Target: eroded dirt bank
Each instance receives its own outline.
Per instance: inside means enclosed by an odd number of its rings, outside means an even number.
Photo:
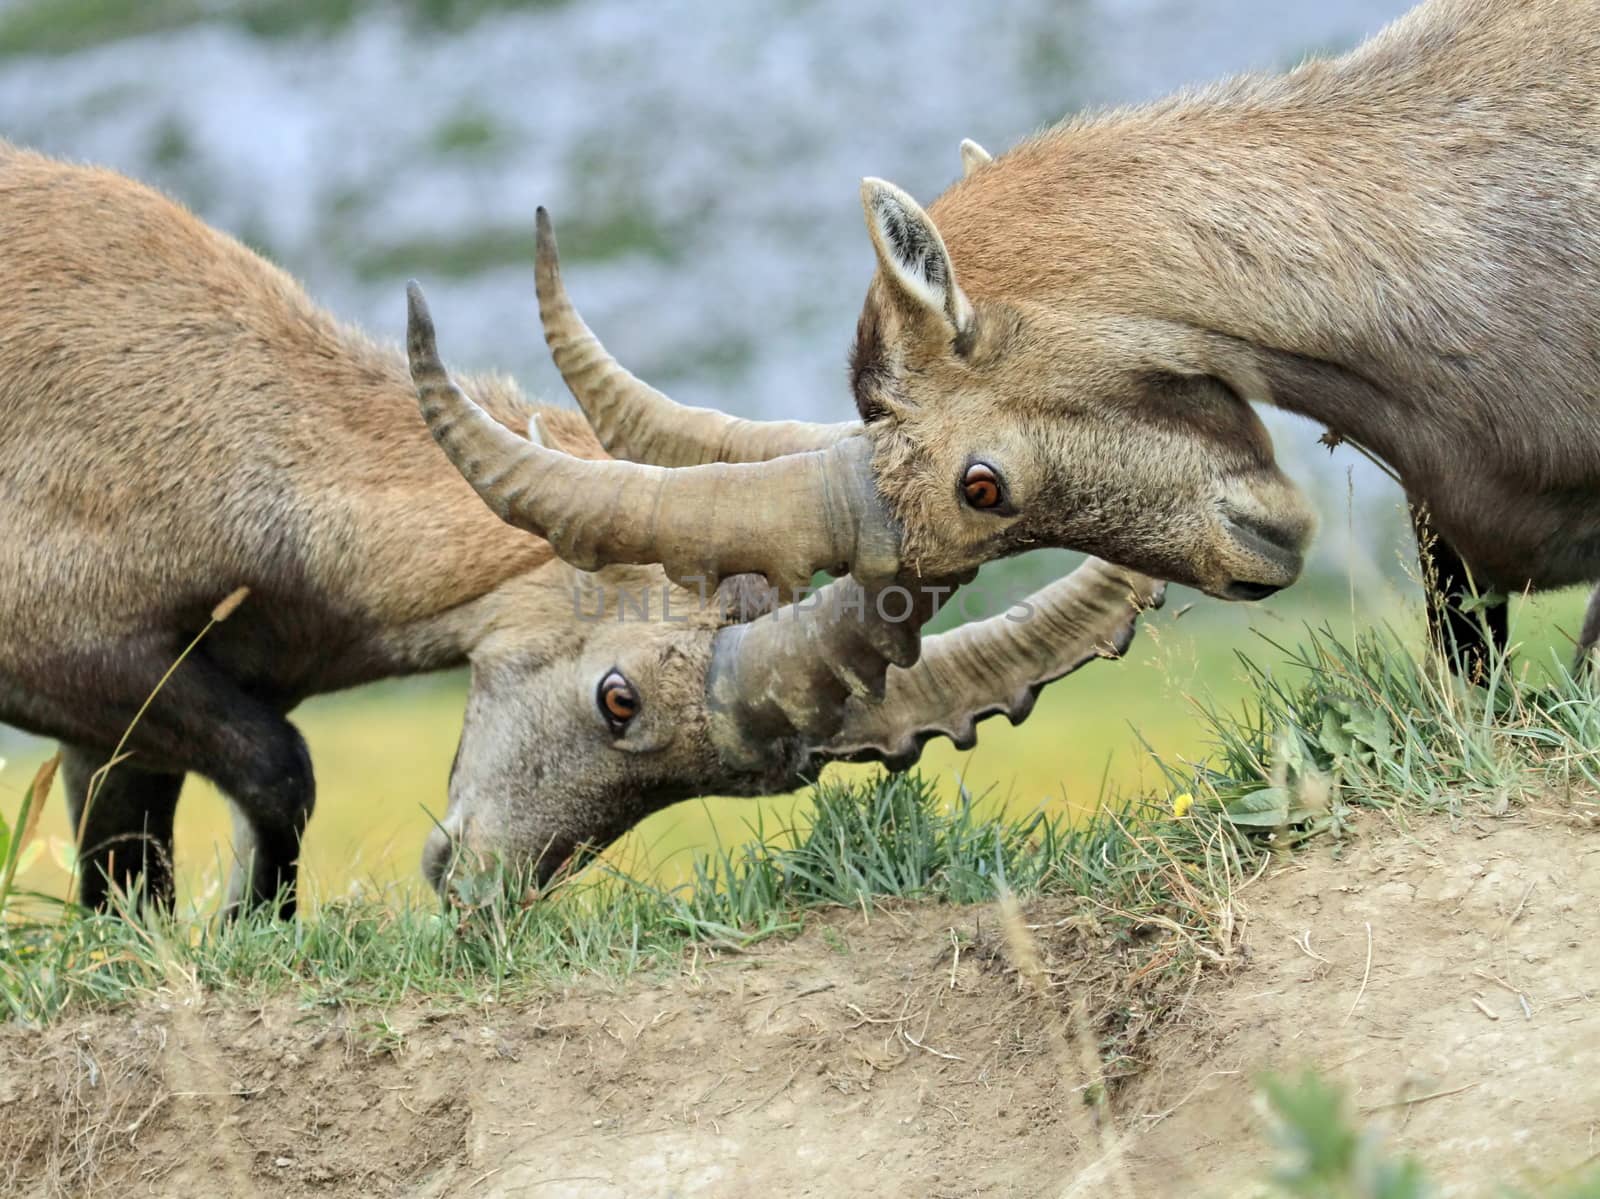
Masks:
[[[1092,904],[1057,899],[1024,907],[1045,975],[1018,974],[995,907],[907,906],[815,918],[802,938],[740,953],[698,951],[670,981],[578,986],[524,1007],[435,1015],[418,1003],[381,1013],[302,1008],[286,1001],[248,1008],[175,994],[130,1011],[67,1019],[49,1030],[0,1029],[0,1189],[8,1193],[577,1196],[1242,1194],[1265,1154],[1262,1120],[1251,1101],[1253,1075],[1311,1062],[1340,1080],[1458,1195],[1528,1164],[1571,1166],[1600,1150],[1600,833],[1565,815],[1532,809],[1498,820],[1433,818],[1408,831],[1368,814],[1351,839],[1288,859],[1238,895],[1206,967],[1179,936],[1155,926],[1134,941],[1110,939]],[[1096,1127],[1082,1094],[1090,1082],[1069,1015],[1079,996],[1109,1058],[1116,1135]]]

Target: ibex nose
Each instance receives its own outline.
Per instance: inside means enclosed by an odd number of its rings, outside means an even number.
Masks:
[[[1278,523],[1259,515],[1225,508],[1221,515],[1233,549],[1222,558],[1234,575],[1216,595],[1231,600],[1254,601],[1266,598],[1294,581],[1300,573],[1303,563],[1304,528],[1297,523]]]
[[[1231,600],[1246,601],[1256,601],[1264,599],[1280,591],[1281,587],[1269,584],[1234,580],[1224,588],[1224,597]]]

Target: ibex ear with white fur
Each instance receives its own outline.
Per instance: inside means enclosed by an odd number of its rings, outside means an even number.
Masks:
[[[906,192],[883,180],[869,177],[863,180],[861,192],[868,227],[884,276],[893,283],[903,299],[913,308],[931,312],[946,321],[956,336],[971,329],[974,310],[957,284],[951,260],[939,232],[926,212]]]
[[[960,145],[960,152],[963,169],[963,177],[971,175],[977,168],[993,161],[993,156],[978,143],[970,138],[963,139]]]
[[[539,412],[532,412],[529,418],[527,432],[528,440],[534,444],[548,448],[548,442],[546,437]]]

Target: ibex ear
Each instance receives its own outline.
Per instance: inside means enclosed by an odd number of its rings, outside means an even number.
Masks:
[[[537,445],[549,448],[539,413],[534,411],[529,418],[527,433],[528,440]]]
[[[971,139],[963,139],[960,145],[960,152],[963,169],[963,177],[971,175],[977,168],[991,162],[994,158],[981,145]]]
[[[957,337],[969,329],[973,321],[973,309],[956,283],[954,271],[943,240],[927,213],[907,193],[885,181],[870,177],[863,180],[861,191],[868,228],[885,278],[891,281],[909,308],[934,314],[949,326],[950,332]]]

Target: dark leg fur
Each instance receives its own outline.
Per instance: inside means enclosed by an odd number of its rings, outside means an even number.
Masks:
[[[1444,653],[1454,674],[1473,682],[1486,682],[1494,659],[1504,654],[1509,642],[1509,605],[1503,602],[1464,613],[1460,606],[1474,597],[1473,585],[1466,565],[1449,545],[1432,533],[1424,513],[1413,506],[1411,512],[1422,572],[1430,641]]]
[[[290,918],[296,910],[295,889],[300,839],[314,805],[314,781],[308,751],[298,731],[277,710],[242,691],[201,653],[191,656],[178,668],[135,727],[125,746],[132,756],[109,771],[90,809],[86,852],[100,855],[99,841],[127,835],[145,835],[167,853],[163,886],[169,897],[172,809],[183,774],[194,771],[211,779],[232,800],[241,830],[239,853],[230,890],[230,907],[252,907],[275,903],[278,914]],[[157,659],[102,676],[103,691],[96,698],[108,709],[95,714],[102,728],[123,729],[171,660]],[[69,775],[78,779],[77,799],[103,757],[74,751]],[[84,902],[101,905],[106,897],[104,871],[84,870]],[[112,880],[120,880],[125,867],[119,852],[113,867]]]
[[[315,793],[312,765],[304,740],[292,724],[278,716],[274,727],[258,729],[250,755],[222,763],[216,773],[206,772],[235,802],[236,861],[229,891],[228,912],[275,902],[277,915],[291,919],[297,910],[296,889],[300,841],[313,809]]]
[[[125,762],[106,772],[98,784],[80,845],[80,900],[87,908],[105,908],[113,887],[133,902],[144,902],[169,910],[173,901],[173,818],[184,775],[144,772]],[[70,818],[75,834],[82,819],[85,796],[95,772],[110,758],[109,752],[62,745],[62,774]]]

